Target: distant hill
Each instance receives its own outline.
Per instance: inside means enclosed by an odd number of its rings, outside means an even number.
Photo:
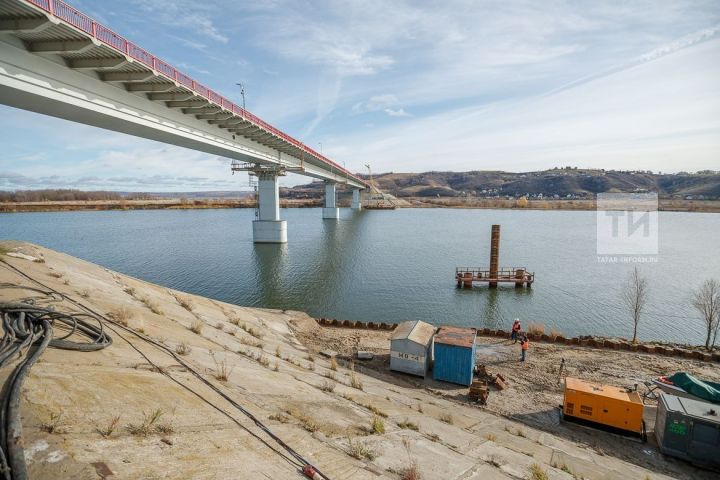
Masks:
[[[708,171],[693,173],[664,174],[636,171],[595,170],[568,168],[559,168],[544,171],[520,173],[496,171],[445,172],[434,171],[421,173],[385,173],[373,175],[375,183],[381,190],[399,197],[446,197],[469,196],[486,197],[523,196],[551,198],[557,196],[563,198],[593,198],[597,193],[614,192],[657,192],[659,196],[666,198],[684,198],[690,196],[694,199],[720,199],[720,172]],[[322,183],[316,182],[311,184],[295,187],[295,191],[320,190]]]
[[[490,198],[527,196],[531,198],[594,198],[597,193],[612,192],[657,192],[661,198],[675,198],[701,200],[720,200],[720,171],[706,171],[694,173],[660,174],[648,172],[558,168],[544,171],[522,173],[495,171],[401,173],[390,172],[374,175],[373,180],[381,190],[400,198],[465,197]],[[124,192],[65,190],[0,191],[0,202],[85,201],[99,200],[204,199],[245,199],[255,196],[253,191],[156,192]],[[322,182],[315,182],[288,188],[280,187],[280,196],[285,199],[304,200],[320,199],[324,195]],[[349,193],[341,191],[339,196],[346,197]],[[358,175],[366,180],[368,175]]]

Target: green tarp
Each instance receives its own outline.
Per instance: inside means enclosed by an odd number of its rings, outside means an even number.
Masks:
[[[674,385],[699,398],[713,403],[720,404],[720,384],[706,381],[700,380],[685,372],[679,372],[667,378],[669,379]]]

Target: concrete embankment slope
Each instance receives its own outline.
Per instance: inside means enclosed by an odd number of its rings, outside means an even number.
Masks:
[[[33,279],[114,320],[103,320],[114,341],[110,348],[88,353],[48,349],[25,382],[22,399],[25,455],[32,478],[117,479],[262,478],[283,479],[302,478],[295,458],[227,400],[240,404],[288,445],[332,479],[398,478],[414,464],[424,479],[544,478],[531,476],[545,472],[550,479],[615,479],[712,478],[711,474],[688,469],[684,464],[635,465],[570,438],[550,434],[419,389],[354,370],[349,363],[311,355],[295,333],[318,327],[310,316],[297,312],[244,308],[159,287],[62,254],[29,244],[0,241],[0,282],[18,288],[0,288],[0,301],[43,296],[20,287],[42,288]],[[63,311],[78,311],[78,306],[66,300],[52,305]]]

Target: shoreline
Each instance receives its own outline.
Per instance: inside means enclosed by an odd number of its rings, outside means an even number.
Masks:
[[[0,213],[58,212],[73,211],[116,211],[139,210],[178,210],[255,208],[255,201],[251,199],[178,199],[136,200],[65,201],[29,202],[12,202],[0,203]],[[399,199],[399,208],[485,209],[496,210],[583,211],[596,211],[595,200],[580,199],[564,200],[530,200],[526,206],[518,206],[516,200],[496,199],[475,199],[408,197]],[[685,200],[660,198],[657,211],[666,212],[709,213],[720,213],[720,200]],[[280,208],[318,208],[322,206],[322,199],[296,199],[280,198]],[[343,199],[338,202],[339,207],[346,207],[350,204]]]
[[[551,334],[535,332],[530,332],[526,335],[533,342],[610,350],[636,352],[673,357],[702,360],[706,362],[715,362],[720,363],[720,347],[711,352],[706,351],[703,345],[686,344],[657,340],[632,342],[624,337],[611,337],[596,335],[583,335],[575,337],[566,337],[561,334]],[[342,329],[368,331],[391,332],[397,327],[397,323],[355,321],[331,319],[322,317],[315,319],[319,326]],[[477,331],[478,336],[501,338],[506,339],[510,338],[510,331],[502,329],[479,328],[469,327]],[[436,329],[439,325],[433,325]]]
[[[60,478],[62,472],[73,472],[74,478],[95,478],[98,461],[119,478],[159,477],[177,479],[199,476],[226,478],[251,465],[273,478],[292,478],[297,472],[257,437],[265,434],[222,398],[208,390],[208,381],[297,450],[310,457],[334,480],[396,479],[409,460],[416,463],[424,478],[526,478],[533,464],[556,480],[626,478],[709,480],[714,474],[662,456],[651,442],[644,444],[560,422],[556,409],[562,397],[558,367],[562,361],[567,375],[629,388],[643,380],[680,371],[720,382],[718,365],[696,359],[532,341],[527,363],[520,364],[518,346],[501,337],[479,336],[477,360],[508,380],[505,390],[493,389],[485,407],[469,401],[467,387],[389,371],[389,330],[328,328],[303,312],[243,307],[173,290],[119,273],[69,255],[24,242],[1,241],[1,255],[0,283],[15,286],[0,291],[0,301],[23,299],[38,280],[43,291],[59,292],[64,297],[46,300],[35,291],[36,305],[46,301],[61,313],[69,308],[66,301],[91,307],[114,340],[110,347],[93,352],[47,349],[24,384],[23,406],[24,442],[28,450],[47,444],[28,459],[32,479]],[[162,412],[161,430],[137,436],[131,427],[152,411]],[[357,360],[359,349],[376,353],[372,361]],[[48,418],[62,419],[48,432]],[[118,429],[104,428],[120,417]],[[60,460],[46,462],[48,453]]]

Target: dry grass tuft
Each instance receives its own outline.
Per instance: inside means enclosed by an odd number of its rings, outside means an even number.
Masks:
[[[338,367],[337,361],[335,357],[333,356],[330,361],[330,370],[335,371],[337,371]]]
[[[493,442],[497,441],[496,440],[496,436],[495,435],[491,433],[487,433],[485,436],[486,440]]]
[[[377,434],[384,434],[385,432],[385,426],[384,421],[381,417],[376,415],[373,419],[371,423],[370,429],[370,433]]]
[[[262,349],[264,345],[261,341],[251,338],[244,336],[240,338],[240,343],[246,345],[252,346],[256,348]]]
[[[402,440],[408,459],[409,465],[400,472],[401,478],[403,480],[420,480],[421,476],[416,462],[413,459],[411,455],[411,439],[403,436]]]
[[[413,464],[408,467],[404,469],[400,472],[400,476],[401,480],[421,480],[421,476],[417,465],[413,463]]]
[[[147,436],[154,432],[160,430],[157,430],[159,420],[165,413],[162,409],[158,408],[148,413],[143,412],[143,421],[139,424],[128,424],[126,428],[130,434],[140,436]]]
[[[185,342],[182,342],[176,346],[175,350],[177,354],[182,355],[188,355],[192,350],[190,346]]]
[[[109,316],[113,318],[116,322],[124,326],[128,326],[129,321],[132,317],[131,313],[128,309],[124,307],[119,308],[109,312]]]
[[[190,312],[192,312],[194,308],[194,305],[190,297],[178,295],[176,298],[179,304],[185,309]]]
[[[40,429],[46,432],[51,434],[56,433],[63,433],[63,414],[58,412],[50,412],[49,414],[48,421],[44,422],[39,425]]]
[[[277,421],[284,424],[289,422],[290,419],[289,416],[282,412],[277,413],[269,416],[268,418],[271,420]]]
[[[258,339],[262,339],[263,337],[262,333],[258,330],[257,330],[252,327],[250,327],[245,323],[239,326],[246,332],[252,336]]]
[[[275,351],[275,356],[279,358],[283,357],[282,356],[281,349],[279,345],[277,345]]]
[[[554,328],[550,330],[550,332],[549,337],[550,335],[551,340],[555,341],[558,337],[562,337],[564,336],[562,331],[558,329],[554,329]]]
[[[325,380],[319,387],[321,391],[328,392],[333,392],[336,386],[336,383],[332,381]]]
[[[84,298],[90,298],[90,291],[87,289],[83,289],[79,294]]]
[[[399,428],[403,429],[407,429],[417,431],[420,429],[416,423],[410,422],[408,418],[405,418],[405,420],[397,424]]]
[[[549,478],[547,473],[538,463],[532,463],[529,468],[530,475],[531,480],[548,480]]]
[[[362,382],[355,372],[354,368],[354,364],[351,364],[350,381],[350,386],[359,390],[363,390],[363,384]]]
[[[148,297],[142,297],[140,300],[151,312],[158,315],[162,315],[164,313],[163,312],[159,305],[153,300]]]
[[[444,413],[440,415],[439,420],[445,423],[450,424],[454,424],[454,419],[452,414],[448,413]]]
[[[545,327],[543,324],[531,323],[528,326],[527,333],[537,335],[541,335],[545,333]]]
[[[367,459],[371,461],[375,459],[377,455],[376,452],[359,441],[353,441],[353,439],[349,433],[347,437],[349,445],[349,449],[348,454],[353,457],[359,460]]]
[[[106,438],[110,437],[114,432],[116,430],[120,420],[120,415],[116,415],[116,416],[112,418],[108,424],[104,427],[98,427],[97,430],[100,435]]]
[[[223,330],[224,326],[223,322],[217,322],[215,326],[215,328],[219,330]]]
[[[215,357],[213,353],[212,355],[215,365],[214,377],[218,380],[224,382],[226,382],[231,374],[233,369],[233,367],[228,364],[227,359],[223,359],[220,363]]]
[[[189,328],[192,332],[197,334],[201,334],[204,324],[201,320],[196,320],[191,323],[191,324]]]
[[[132,287],[127,286],[123,288],[123,291],[127,294],[134,297],[135,295],[135,289]]]
[[[360,404],[376,415],[384,418],[388,418],[388,414],[384,412],[378,408],[373,405],[368,403],[369,404]]]

